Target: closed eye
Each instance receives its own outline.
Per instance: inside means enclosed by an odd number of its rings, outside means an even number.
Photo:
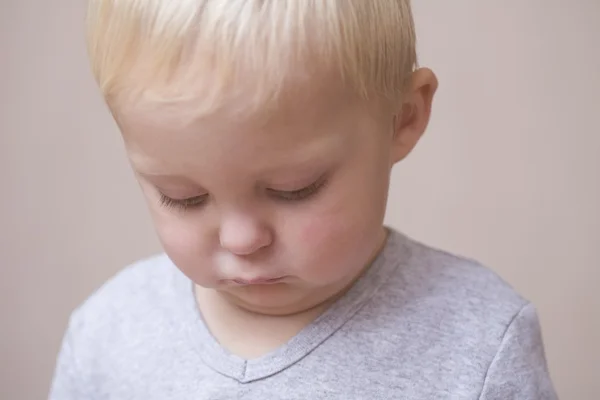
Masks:
[[[174,199],[167,196],[161,193],[160,196],[160,204],[167,208],[172,208],[182,210],[186,210],[190,208],[198,207],[204,204],[208,198],[208,194],[182,199]]]
[[[305,200],[315,195],[325,186],[326,182],[324,179],[321,179],[310,185],[303,188],[291,191],[285,191],[272,189],[268,189],[268,192],[278,200],[287,201],[300,201]]]

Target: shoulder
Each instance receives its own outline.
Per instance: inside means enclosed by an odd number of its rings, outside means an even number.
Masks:
[[[385,262],[396,263],[394,272],[377,298],[368,308],[365,318],[372,322],[373,318],[377,318],[377,326],[384,327],[388,345],[387,354],[408,355],[426,364],[434,365],[448,372],[448,382],[468,375],[482,382],[487,375],[490,387],[497,387],[498,383],[494,379],[501,380],[509,374],[511,369],[516,370],[517,364],[507,365],[508,361],[522,362],[522,370],[535,371],[537,378],[548,387],[541,330],[535,306],[514,289],[510,284],[490,268],[474,260],[428,246],[395,232]]]
[[[422,294],[427,293],[431,296],[449,300],[456,299],[463,306],[481,307],[485,304],[489,306],[495,305],[501,308],[506,307],[509,313],[515,314],[528,302],[515,288],[491,268],[474,259],[459,255],[424,244],[401,234],[396,233],[396,241],[400,244],[403,254],[398,257],[400,265],[398,269],[398,277],[407,281],[415,292]]]
[[[443,329],[443,336],[459,336],[463,338],[474,335],[492,345],[498,345],[509,326],[524,308],[531,306],[530,302],[519,293],[504,279],[490,268],[475,260],[426,245],[397,232],[393,232],[393,250],[389,262],[397,263],[396,270],[385,290],[385,297],[390,298],[384,306],[399,318],[404,315],[397,311],[414,312],[413,317],[419,319],[424,324]]]
[[[470,393],[474,396],[481,394],[481,387],[486,386],[481,399],[496,399],[489,394],[501,394],[503,398],[552,398],[552,386],[547,373],[540,327],[535,307],[494,271],[477,261],[425,245],[394,231],[383,254],[385,263],[393,271],[375,296],[361,311],[359,318],[351,327],[371,340],[363,340],[371,354],[380,354],[381,359],[393,365],[404,365],[411,369],[418,368],[421,372],[417,379],[425,386],[448,393]],[[515,390],[527,396],[513,396]],[[537,393],[550,394],[541,397]],[[373,337],[381,338],[374,342]]]
[[[171,314],[176,304],[182,304],[179,300],[188,282],[183,275],[173,264],[165,254],[158,254],[140,260],[124,268],[109,279],[93,293],[78,307],[71,314],[69,322],[69,330],[72,335],[82,340],[89,339],[97,340],[101,338],[118,335],[127,335],[127,331],[137,330],[136,325],[143,326],[147,323],[161,319],[161,315],[167,315]]]
[[[53,386],[56,394],[79,389],[84,393],[109,393],[121,387],[123,383],[132,384],[145,370],[140,366],[151,365],[158,366],[173,353],[173,348],[187,340],[186,323],[195,318],[192,287],[191,283],[174,265],[167,256],[161,254],[144,259],[127,266],[107,281],[90,296],[71,314],[59,354]],[[86,398],[84,394],[76,398]]]
[[[110,278],[92,294],[86,300],[75,312],[76,314],[93,309],[98,310],[107,307],[121,308],[126,305],[130,305],[132,300],[145,301],[169,289],[176,279],[179,272],[165,254],[158,254],[139,260],[127,266]]]

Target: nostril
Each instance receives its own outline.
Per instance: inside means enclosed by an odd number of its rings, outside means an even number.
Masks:
[[[272,236],[269,230],[255,223],[247,221],[239,221],[235,224],[231,223],[223,225],[220,234],[220,244],[223,249],[233,254],[241,256],[248,256],[268,246],[272,243]]]

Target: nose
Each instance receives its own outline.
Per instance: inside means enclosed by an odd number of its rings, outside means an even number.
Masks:
[[[271,244],[273,239],[272,234],[269,228],[259,221],[251,217],[243,215],[230,215],[222,221],[219,234],[220,244],[222,248],[235,255],[244,256],[250,255],[263,248],[267,247]]]

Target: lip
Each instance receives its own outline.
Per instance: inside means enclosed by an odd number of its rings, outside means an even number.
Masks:
[[[259,277],[261,278],[257,278],[249,279],[250,280],[238,278],[229,280],[229,281],[239,285],[264,285],[275,284],[281,282],[284,278],[285,277],[273,278],[267,278]]]

